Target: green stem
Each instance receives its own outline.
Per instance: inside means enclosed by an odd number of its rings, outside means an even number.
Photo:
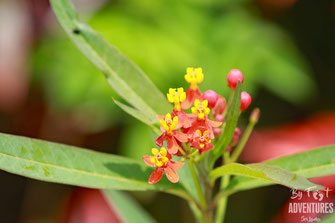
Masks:
[[[224,222],[225,215],[227,204],[228,198],[228,194],[224,194],[224,195],[219,198],[221,199],[218,199],[218,205],[217,207],[215,219],[215,223],[220,223]],[[221,183],[220,188],[221,194],[223,190],[224,191],[229,184],[230,180],[230,175],[224,175],[222,179],[221,177]],[[224,152],[223,159],[225,165],[228,160],[229,160],[229,154],[228,152]]]
[[[193,161],[189,160],[188,161],[189,169],[190,169],[192,176],[192,177],[194,181],[197,192],[200,202],[200,204],[203,210],[204,210],[208,207],[206,207],[206,203],[202,189],[197,175],[193,164]]]
[[[229,162],[234,162],[236,161],[243,150],[243,149],[245,146],[256,123],[257,122],[249,122],[249,123],[238,145],[235,149],[231,157]]]
[[[178,145],[178,149],[183,156],[185,157],[186,155],[185,151],[179,146]]]
[[[195,184],[196,190],[199,198],[200,204],[202,210],[201,210],[203,214],[203,218],[204,222],[208,223],[212,222],[211,219],[211,217],[207,214],[206,213],[207,209],[207,205],[201,185],[199,181],[198,176],[195,169],[193,162],[194,161],[189,160],[187,161],[190,169],[193,180]]]
[[[198,149],[196,150],[189,155],[189,157],[192,157],[196,155],[199,151]]]

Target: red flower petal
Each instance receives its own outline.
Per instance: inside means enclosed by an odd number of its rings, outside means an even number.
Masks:
[[[157,146],[162,147],[164,142],[165,141],[167,137],[166,133],[163,133],[162,135],[157,138],[155,142]]]
[[[168,167],[169,165],[172,169],[177,170],[183,167],[184,165],[185,164],[181,162],[177,162],[171,161],[169,162],[168,163]]]
[[[148,181],[149,184],[154,184],[158,182],[162,178],[163,174],[163,169],[161,168],[156,168],[150,176],[150,177]]]
[[[223,122],[213,121],[209,119],[207,120],[210,125],[215,128],[220,127],[222,123]]]
[[[179,177],[177,173],[176,173],[174,169],[173,170],[170,166],[166,166],[168,167],[164,168],[165,173],[169,181],[173,183],[177,183],[179,181]]]
[[[167,139],[167,146],[168,152],[172,154],[176,154],[178,151],[178,145],[174,137],[172,136],[168,136]]]
[[[182,110],[180,111],[173,110],[172,114],[170,115],[174,116],[178,116],[178,123],[176,127],[176,129],[178,129],[182,127],[185,128],[189,128],[192,124],[192,122],[189,118],[187,114],[183,111]]]
[[[194,98],[193,93],[194,95],[194,90],[193,90],[189,88],[186,92],[186,98],[181,104],[182,109],[187,109],[191,107],[193,103],[194,99],[192,98]]]
[[[200,88],[194,89],[189,88],[186,92],[186,98],[182,103],[181,105],[182,109],[186,109],[190,108],[193,104],[195,99],[197,99],[201,101],[202,101],[202,95],[199,89]]]
[[[213,145],[211,144],[207,144],[203,150],[199,150],[200,154],[203,152],[205,152],[213,148]]]
[[[173,135],[178,141],[183,142],[188,142],[188,135],[184,133],[176,131],[175,132],[174,130]]]
[[[142,158],[143,160],[148,166],[155,167],[155,166],[156,165],[149,160],[153,157],[151,156],[143,156]]]

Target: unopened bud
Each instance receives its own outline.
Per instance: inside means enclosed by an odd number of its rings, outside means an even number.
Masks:
[[[226,107],[226,99],[224,97],[220,96],[219,97],[214,108],[213,107],[213,111],[212,109],[214,115],[218,114],[222,114],[224,111]]]
[[[244,77],[241,71],[237,69],[231,69],[227,77],[227,81],[229,88],[234,89],[232,90],[236,89],[238,82],[238,81],[242,81],[241,82],[242,85],[244,81]]]
[[[224,122],[224,116],[221,114],[219,114],[215,116],[214,119],[216,121],[220,122]]]
[[[220,128],[214,128],[214,133],[215,137],[219,137],[221,135],[222,131]]]
[[[260,110],[259,108],[255,108],[255,110],[254,108],[250,116],[250,119],[249,119],[251,123],[255,123],[254,124],[258,122],[260,115]]]
[[[204,92],[203,97],[203,99],[208,101],[208,106],[209,108],[213,108],[216,104],[219,96],[218,95],[215,91],[211,90],[206,90],[208,91]]]
[[[239,128],[235,128],[234,134],[231,140],[230,146],[231,145],[232,146],[234,146],[238,144],[241,133],[240,129]]]
[[[240,110],[243,111],[247,109],[251,103],[252,102],[252,98],[251,97],[247,92],[243,91],[242,93],[241,91],[241,101]]]

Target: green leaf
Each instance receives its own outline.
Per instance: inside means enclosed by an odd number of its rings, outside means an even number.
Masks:
[[[223,152],[229,144],[234,134],[235,128],[236,128],[240,112],[240,108],[241,92],[242,86],[241,82],[239,82],[235,90],[230,107],[229,109],[230,109],[224,130],[221,136],[218,140],[216,144],[214,149],[212,150],[212,154],[211,161],[210,165],[213,166],[214,162],[223,154]]]
[[[164,177],[158,184],[150,185],[147,181],[154,168],[149,167],[142,162],[114,155],[111,155],[70,146],[17,136],[14,136],[0,133],[0,169],[15,174],[44,181],[73,185],[91,188],[123,190],[158,190],[186,196],[183,186],[179,183],[175,184],[171,183]]]
[[[71,39],[87,58],[98,68],[103,72],[110,86],[125,100],[149,118],[156,117],[156,114],[165,114],[171,106],[167,101],[164,96],[140,68],[127,57],[114,47],[109,44],[96,32],[90,28],[87,24],[79,22],[73,6],[68,0],[51,0],[51,4],[54,12],[58,20]]]
[[[330,145],[332,146],[328,146],[312,150],[283,157],[265,162],[263,163],[270,165],[275,165],[286,170],[304,177],[309,178],[325,176],[335,174],[335,145]],[[273,184],[270,182],[260,181],[260,180],[242,177],[235,177],[231,182],[229,186],[230,189],[239,190],[245,190]]]
[[[318,189],[322,189],[322,186],[313,183],[309,181],[305,178],[301,176],[287,171],[279,167],[265,164],[254,164],[244,165],[237,163],[232,163],[217,168],[210,172],[210,177],[212,181],[224,175],[237,175],[249,177],[266,181],[283,185],[290,188],[296,188],[294,189],[304,190],[308,188]]]
[[[133,108],[126,105],[114,99],[113,99],[116,105],[117,105],[124,111],[135,118],[149,126],[153,131],[154,133],[158,135],[162,134],[158,127],[154,126],[154,124],[156,120],[150,119],[142,113]]]
[[[105,190],[104,189],[103,194],[108,202],[112,209],[117,211],[119,217],[121,218],[122,222],[133,223],[152,223],[156,222],[140,205],[137,201],[130,196],[124,192],[112,190]]]

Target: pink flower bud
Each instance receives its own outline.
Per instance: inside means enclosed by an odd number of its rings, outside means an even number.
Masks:
[[[234,134],[231,141],[231,145],[234,146],[238,144],[241,132],[239,128],[235,128]]]
[[[217,101],[219,96],[218,95],[215,91],[211,90],[207,90],[207,91],[203,93],[203,100],[207,100],[208,102],[208,106],[209,108],[213,108],[215,105]]]
[[[251,103],[252,99],[250,95],[246,92],[245,91],[241,92],[241,101],[240,110],[243,111],[247,109]]]
[[[232,90],[236,89],[238,82],[238,80],[239,82],[240,80],[243,85],[244,79],[243,75],[241,71],[237,69],[231,69],[227,77],[227,80],[229,88],[234,89]]]
[[[226,101],[224,97],[220,96],[219,97],[216,103],[214,108],[213,109],[213,113],[214,115],[218,114],[222,114],[223,113],[225,108],[226,108]]]
[[[214,128],[214,133],[215,137],[219,137],[220,136],[222,132],[220,128]]]
[[[260,110],[259,108],[255,108],[255,110],[254,108],[250,116],[250,122],[253,123],[257,123],[259,119],[260,115]]]
[[[215,121],[224,122],[224,116],[220,114],[219,114],[215,116],[214,119]]]

